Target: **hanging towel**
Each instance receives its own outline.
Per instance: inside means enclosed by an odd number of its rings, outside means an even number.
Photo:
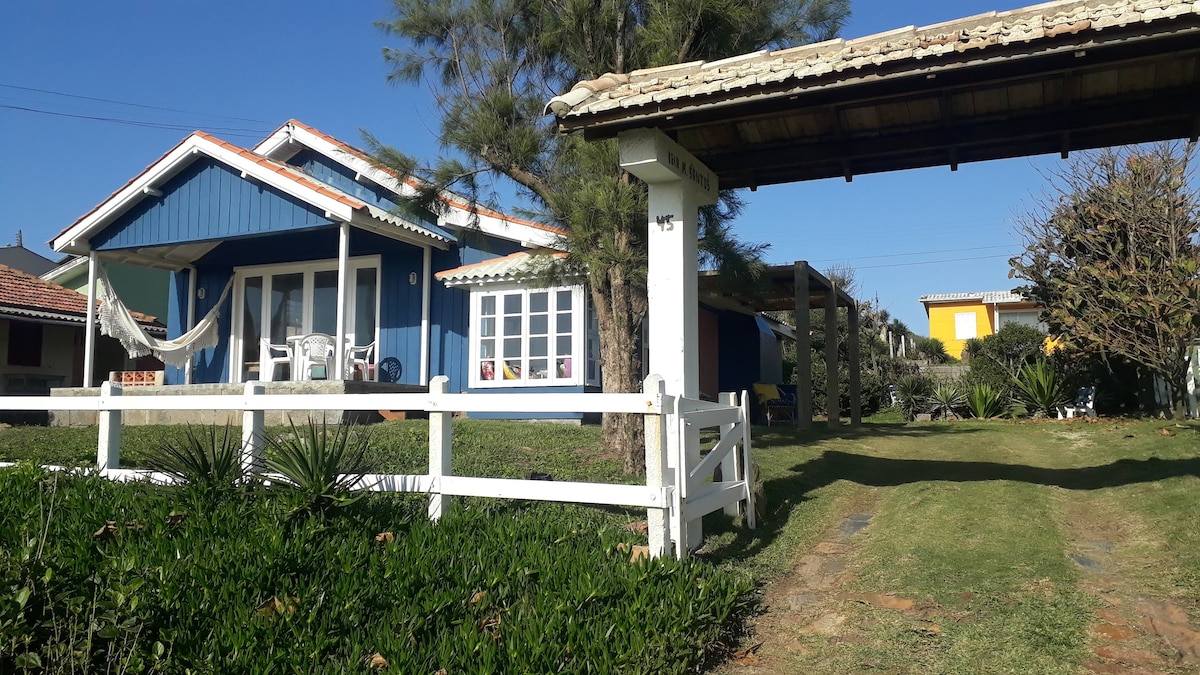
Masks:
[[[152,355],[167,364],[179,367],[185,366],[196,351],[216,346],[219,340],[217,323],[220,311],[232,287],[233,277],[227,283],[219,299],[204,317],[188,332],[174,339],[166,340],[150,336],[130,313],[113,289],[102,266],[99,270],[100,280],[98,295],[100,302],[98,316],[102,334],[119,340],[131,358]]]

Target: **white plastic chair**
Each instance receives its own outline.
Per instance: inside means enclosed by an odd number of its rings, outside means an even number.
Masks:
[[[290,345],[271,344],[267,338],[260,338],[260,378],[266,382],[275,381],[275,370],[278,365],[290,365],[294,359]]]
[[[325,379],[329,379],[331,372],[331,353],[333,346],[333,339],[330,335],[319,333],[307,334],[296,343],[298,371],[301,380],[313,380],[312,369],[318,366],[323,367]]]
[[[344,376],[348,379],[353,379],[356,368],[361,368],[363,380],[375,380],[370,366],[374,359],[375,341],[368,344],[359,346],[347,344],[344,361],[345,365]]]
[[[1058,419],[1072,418],[1079,414],[1094,418],[1096,414],[1094,406],[1095,402],[1096,391],[1096,387],[1082,387],[1077,392],[1075,400],[1072,404],[1068,404],[1060,405],[1058,409]]]

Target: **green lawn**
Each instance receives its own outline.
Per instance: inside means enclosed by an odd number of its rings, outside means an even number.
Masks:
[[[654,662],[630,660],[625,650],[647,650],[678,668],[692,667],[713,654],[746,648],[715,668],[727,673],[985,673],[1200,672],[1200,476],[1200,424],[1159,421],[969,422],[908,424],[880,416],[853,430],[799,432],[789,427],[755,428],[753,452],[764,482],[767,514],[757,531],[745,531],[717,515],[705,521],[710,536],[698,562],[661,577],[636,577],[671,592],[743,593],[750,576],[758,582],[760,593],[714,604],[729,616],[689,615],[687,604],[674,609],[676,622],[628,623],[647,643],[589,622],[581,633],[613,647],[566,659],[565,642],[512,654],[505,650],[486,653],[495,668],[527,663],[579,671],[589,657],[625,672],[644,672]],[[543,543],[565,536],[572,542],[562,567],[593,564],[608,577],[596,577],[598,622],[637,622],[627,604],[666,602],[651,590],[633,597],[618,593],[625,569],[608,558],[616,543],[637,541],[623,526],[640,517],[636,512],[555,505],[497,505],[467,499],[461,532],[479,531],[496,549],[521,552],[499,556],[509,612],[525,611],[531,627],[551,626],[561,634],[580,629],[555,623],[564,607],[527,600],[544,590],[590,597],[587,584],[552,579],[557,553]],[[528,471],[551,473],[556,479],[623,480],[616,462],[597,455],[598,429],[460,420],[455,425],[456,473],[520,477]],[[426,568],[430,585],[446,584],[461,622],[476,621],[473,633],[452,622],[442,631],[449,641],[404,664],[456,663],[470,673],[473,660],[454,657],[455,644],[471,644],[472,655],[493,642],[461,640],[487,632],[473,615],[468,586],[438,579],[434,571],[496,554],[467,535]],[[94,453],[94,430],[15,429],[0,431],[0,458],[87,464]],[[374,461],[384,471],[423,471],[427,455],[425,422],[411,421],[376,426]],[[350,664],[375,650],[405,651],[386,631],[340,633],[322,622],[330,653]],[[345,553],[339,544],[301,568],[316,577],[296,577],[305,594],[296,615],[312,609],[323,578]],[[123,462],[135,467],[154,444],[177,429],[129,428]],[[360,508],[356,519],[332,527],[342,536],[367,540],[384,523]],[[242,602],[248,607],[292,591],[261,576]],[[428,531],[412,505],[387,511],[410,532]],[[751,597],[759,598],[757,614],[746,621],[739,646],[728,637]],[[683,626],[702,637],[675,651],[661,642]],[[254,640],[279,639],[281,626],[255,624]],[[13,555],[17,532],[11,514],[0,513],[14,538],[3,541],[5,555]],[[545,580],[532,586],[511,582],[527,566]],[[264,558],[289,555],[286,536]],[[514,626],[513,641],[534,640],[529,632]],[[276,515],[254,512],[267,531]],[[170,498],[159,496],[154,509],[171,509]],[[91,528],[106,518],[94,512],[84,524]],[[421,593],[407,586],[384,596]],[[353,555],[376,554],[368,545]]]
[[[762,467],[770,516],[759,534],[729,531],[709,541],[712,557],[734,559],[764,579],[764,612],[755,622],[759,651],[728,672],[1079,673],[1088,665],[1106,672],[1200,672],[1200,555],[1200,424],[1158,421],[972,422],[908,424],[876,419],[857,431],[757,429],[755,454]],[[1182,611],[1188,618],[1167,639],[1148,630],[1145,603],[1153,601]],[[849,535],[845,529],[849,516],[871,516],[866,527]],[[1097,629],[1123,634],[1109,641]],[[1129,628],[1132,636],[1106,628]]]

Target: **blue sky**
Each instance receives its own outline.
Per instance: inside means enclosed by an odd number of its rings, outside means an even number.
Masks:
[[[380,51],[390,40],[371,24],[387,16],[389,3],[378,0],[333,3],[313,0],[214,0],[203,2],[43,0],[0,4],[0,194],[6,213],[0,244],[13,244],[19,228],[31,250],[56,258],[45,243],[198,127],[246,148],[291,117],[359,146],[365,128],[386,142],[420,158],[437,155],[437,118],[425,89],[387,84]],[[836,263],[857,268],[861,297],[878,297],[882,306],[919,333],[929,329],[918,296],[928,293],[1007,289],[1015,284],[1007,278],[1007,258],[1018,250],[1012,222],[1044,188],[1042,172],[1058,164],[1055,156],[920,170],[761,188],[747,195],[750,206],[735,227],[746,240],[769,242],[768,260],[779,264],[807,258],[820,270]],[[988,0],[852,0],[853,17],[842,37],[852,38],[910,25],[923,25],[1017,5]]]

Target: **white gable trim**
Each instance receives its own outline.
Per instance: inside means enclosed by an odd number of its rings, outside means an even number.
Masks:
[[[329,140],[301,126],[288,123],[278,129],[266,139],[253,148],[253,152],[269,158],[280,159],[290,158],[298,149],[295,144],[304,146],[356,172],[359,176],[379,185],[404,198],[411,198],[417,193],[414,187],[365,160],[358,155],[345,150]],[[516,242],[530,248],[550,248],[563,251],[562,237],[556,233],[516,221],[484,213],[477,213],[477,229],[485,234]],[[449,208],[447,212],[439,215],[438,225],[463,229],[472,227],[470,210],[460,205],[462,198],[446,191],[441,199]]]
[[[106,200],[92,212],[51,241],[54,251],[84,255],[90,251],[89,237],[109,224],[160,185],[202,155],[212,158],[263,183],[307,202],[316,208],[324,210],[328,218],[344,221],[352,221],[355,209],[347,204],[306,185],[267,168],[202,136],[192,134],[173,150],[149,167],[129,184]]]

